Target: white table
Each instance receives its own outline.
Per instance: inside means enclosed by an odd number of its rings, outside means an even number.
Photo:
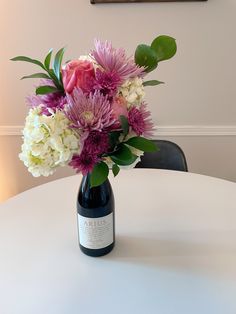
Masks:
[[[130,171],[122,171],[117,178],[111,179],[116,201],[116,247],[109,255],[99,258],[89,257],[80,252],[77,241],[77,220],[75,203],[81,177],[74,176],[58,180],[27,191],[0,205],[0,314],[9,314],[127,314],[236,314],[236,184],[211,177],[172,171],[135,169]]]

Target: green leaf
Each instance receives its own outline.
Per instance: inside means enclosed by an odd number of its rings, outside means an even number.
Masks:
[[[129,131],[129,126],[127,118],[123,115],[122,114],[119,118],[123,132],[124,137],[126,137]]]
[[[98,163],[94,166],[94,167],[91,173],[90,178],[90,186],[93,187],[101,185],[102,183],[106,181],[107,178],[109,173],[109,169],[106,163],[102,161]]]
[[[135,63],[139,65],[140,66],[144,66],[146,71],[146,72],[150,72],[156,68],[157,66],[157,56],[155,51],[149,46],[144,44],[140,44],[136,49],[135,54]]]
[[[36,95],[40,95],[47,94],[51,93],[58,92],[58,89],[56,87],[50,86],[41,86],[37,88],[36,91]]]
[[[54,49],[50,49],[44,61],[44,64],[47,70],[48,69],[49,71],[50,66],[51,58],[53,50]]]
[[[137,156],[133,154],[132,153],[130,149],[125,145],[124,144],[120,144],[118,150],[111,155],[110,156],[113,162],[119,165],[129,165],[133,163],[137,158]]]
[[[120,170],[119,166],[117,164],[113,164],[112,169],[112,171],[115,178],[118,174]]]
[[[126,141],[125,143],[133,147],[145,152],[153,152],[157,150],[157,148],[155,144],[152,141],[142,137],[133,137]]]
[[[116,131],[108,133],[109,139],[109,145],[111,149],[112,151],[119,142],[119,139],[121,132],[122,131]]]
[[[35,64],[39,66],[45,70],[45,68],[43,64],[39,61],[35,59],[32,59],[28,57],[24,56],[19,56],[15,57],[9,60],[16,61],[22,61],[31,63]]]
[[[171,37],[164,35],[162,35],[153,40],[151,47],[156,53],[157,58],[157,62],[170,59],[171,58],[174,56],[177,50],[177,47],[175,39]]]
[[[61,83],[57,78],[53,70],[52,69],[48,69],[48,71],[47,71],[51,78],[53,79],[54,83],[60,86],[61,86]]]
[[[64,92],[64,88],[62,82],[58,80],[54,73],[55,72],[51,69],[48,69],[47,71],[52,80],[56,87],[56,88],[62,92]]]
[[[64,54],[65,48],[62,48],[56,53],[53,65],[53,69],[56,76],[59,81],[60,81],[61,77],[61,67],[62,59]]]
[[[160,84],[164,84],[164,82],[156,80],[151,80],[143,82],[143,86],[155,86]]]
[[[47,74],[43,73],[36,73],[34,74],[22,77],[21,80],[23,79],[32,78],[40,78],[51,79]]]

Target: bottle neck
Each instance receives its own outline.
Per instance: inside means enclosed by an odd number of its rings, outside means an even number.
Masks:
[[[90,175],[87,175],[83,177],[80,187],[78,195],[78,201],[81,206],[85,208],[99,208],[104,207],[104,212],[107,212],[108,207],[109,208],[114,208],[114,198],[112,188],[108,179],[105,182],[98,186],[94,187],[90,187],[90,181],[89,183]]]
[[[91,188],[90,183],[91,174],[89,173],[85,175],[83,175],[83,176],[81,184],[82,186],[86,186],[86,189],[95,190],[100,190],[102,186],[103,187],[110,186],[110,182],[108,178],[104,181],[101,185],[97,186]]]

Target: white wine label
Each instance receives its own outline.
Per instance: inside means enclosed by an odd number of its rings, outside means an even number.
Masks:
[[[78,214],[79,239],[81,245],[87,248],[92,249],[100,249],[105,247],[113,243],[114,239],[113,238],[113,213],[103,217],[95,218],[90,218],[82,216]]]

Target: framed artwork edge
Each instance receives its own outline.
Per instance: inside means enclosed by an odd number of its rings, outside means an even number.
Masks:
[[[91,5],[92,4],[107,3],[139,3],[162,2],[205,2],[209,0],[90,0]]]

